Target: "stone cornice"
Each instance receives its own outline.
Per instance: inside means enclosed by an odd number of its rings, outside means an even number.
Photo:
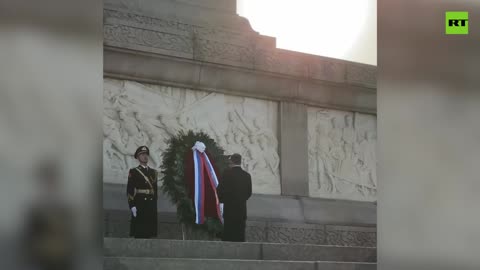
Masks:
[[[275,48],[275,39],[263,36],[252,30],[215,27],[189,23],[168,18],[156,18],[112,8],[104,9],[104,18],[105,72],[106,76],[179,85],[190,88],[212,90],[247,96],[298,102],[310,105],[372,113],[376,113],[376,67],[367,65],[290,51]],[[175,71],[187,74],[170,75],[173,71],[166,69],[180,68]]]

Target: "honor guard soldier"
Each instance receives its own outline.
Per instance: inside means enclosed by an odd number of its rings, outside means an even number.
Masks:
[[[157,235],[157,181],[158,173],[155,169],[148,167],[149,153],[149,149],[145,146],[141,146],[135,152],[134,157],[138,160],[140,164],[138,167],[130,169],[128,177],[127,192],[128,202],[131,213],[130,236],[137,238],[155,238]]]

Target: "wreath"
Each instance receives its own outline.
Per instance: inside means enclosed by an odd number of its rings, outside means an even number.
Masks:
[[[223,226],[221,222],[218,218],[206,218],[204,224],[196,225],[195,220],[196,216],[192,200],[188,196],[189,192],[187,188],[185,176],[185,157],[187,153],[192,151],[192,146],[198,141],[203,142],[206,146],[207,151],[211,160],[220,173],[228,166],[227,161],[224,155],[224,151],[210,136],[203,132],[194,132],[190,130],[187,132],[181,131],[176,135],[171,137],[167,142],[167,150],[163,153],[162,158],[161,172],[163,173],[161,190],[169,197],[171,202],[177,207],[177,216],[178,220],[181,224],[194,231],[203,231],[214,237],[220,237],[223,232]]]

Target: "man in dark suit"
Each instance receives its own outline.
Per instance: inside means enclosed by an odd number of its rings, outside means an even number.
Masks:
[[[128,204],[131,211],[131,217],[130,236],[137,238],[155,238],[157,235],[157,203],[158,193],[157,182],[158,174],[156,170],[147,165],[149,157],[149,149],[145,146],[141,146],[136,151],[134,157],[138,160],[140,164],[138,167],[130,169],[128,177],[127,190],[127,194]]]
[[[230,168],[225,171],[217,189],[217,191],[220,202],[224,204],[224,230],[223,241],[241,242],[245,242],[245,234],[247,214],[247,201],[250,197],[252,193],[252,188],[251,175],[241,168],[241,156],[238,154],[234,154],[229,158],[230,164]]]

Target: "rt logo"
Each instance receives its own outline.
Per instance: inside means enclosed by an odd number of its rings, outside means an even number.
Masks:
[[[468,34],[468,12],[461,12],[455,11],[457,12],[446,12],[446,34],[461,34],[465,35]]]

